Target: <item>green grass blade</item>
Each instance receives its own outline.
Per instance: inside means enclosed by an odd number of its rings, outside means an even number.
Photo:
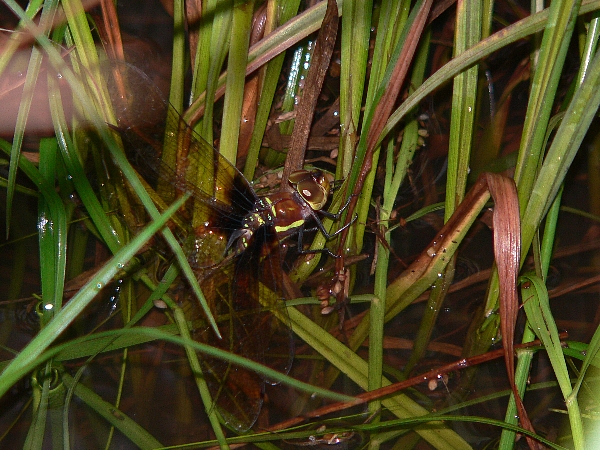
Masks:
[[[536,178],[537,167],[544,150],[543,146],[557,87],[580,6],[580,1],[570,1],[564,0],[551,3],[549,10],[549,14],[534,72],[516,168],[514,177],[518,188],[521,211],[524,211]]]
[[[183,0],[175,0],[173,3],[173,24],[174,28],[173,45],[173,54],[171,66],[171,79],[169,97],[169,101],[179,114],[182,112],[184,101],[185,71],[186,69],[186,56],[185,52],[186,48],[185,17],[185,8]]]
[[[56,203],[56,207],[51,209],[42,195],[39,200],[38,212],[39,216],[38,229],[40,252],[40,269],[42,288],[43,315],[41,321],[43,327],[62,306],[62,302],[66,269],[67,213],[62,203]],[[50,185],[56,176],[56,170],[58,147],[55,139],[43,139],[40,145],[40,172]]]
[[[229,55],[227,65],[228,69],[223,110],[223,116],[220,151],[226,159],[235,165],[237,154],[238,141],[245,82],[245,72],[252,21],[254,1],[234,1]]]
[[[366,74],[373,4],[372,0],[346,0],[345,5],[345,14],[342,14],[341,35],[340,111],[340,162],[337,166],[336,179],[344,179],[349,175],[353,160],[355,144],[357,137],[364,91],[366,83]],[[379,27],[377,38],[381,42],[386,34],[391,34],[390,28]],[[394,19],[388,16],[379,16],[387,20]],[[372,62],[376,61],[376,55]]]
[[[35,87],[37,83],[42,61],[42,53],[38,48],[34,47],[31,52],[23,89],[23,93],[20,103],[13,138],[7,186],[6,213],[6,230],[9,234],[12,210],[12,204],[21,149],[27,121],[32,103]],[[48,36],[50,31],[50,25],[53,19],[57,4],[56,0],[51,0],[44,3],[42,14],[40,21],[40,32],[43,32],[45,36]]]
[[[222,3],[225,7],[218,7],[215,0],[206,2],[205,13],[209,17],[214,14],[213,20],[202,29],[200,33],[205,53],[201,58],[203,61],[196,60],[195,76],[199,78],[198,84],[194,92],[195,97],[199,96],[206,89],[205,97],[205,112],[199,127],[195,127],[210,144],[214,141],[213,133],[214,121],[214,107],[216,92],[220,84],[220,74],[229,49],[233,14],[231,1]],[[207,59],[205,55],[210,55]]]
[[[578,404],[577,398],[571,395],[573,391],[557,328],[549,306],[548,294],[545,286],[539,277],[531,275],[522,276],[521,291],[524,308],[529,322],[533,330],[545,347],[560,388],[565,399],[570,421],[573,441],[575,449],[585,449],[581,415]]]
[[[466,187],[473,138],[477,99],[478,66],[474,65],[454,78],[452,97],[452,103],[448,158],[448,171],[446,187],[445,222],[453,214],[456,207],[463,199]],[[481,18],[482,12],[478,1],[466,1],[458,4],[454,48],[455,57],[478,43],[481,38]]]
[[[575,93],[555,136],[545,158],[525,209],[522,213],[523,222],[522,226],[523,258],[541,221],[553,202],[572,162],[580,147],[581,143],[589,128],[600,104],[600,91],[597,87],[600,83],[600,54],[596,54],[586,77],[580,87]]]
[[[96,339],[104,340],[121,336],[130,336],[131,342],[148,342],[154,340],[161,340],[183,346],[188,346],[195,351],[203,353],[215,358],[219,358],[260,374],[267,379],[282,383],[301,391],[335,401],[352,401],[353,397],[337,393],[302,382],[268,367],[259,364],[254,361],[227,351],[175,335],[172,328],[164,330],[151,327],[133,327],[133,328],[97,333],[93,336],[75,339],[67,343],[53,347],[39,354],[37,361],[28,361],[27,366],[33,366],[37,363],[53,358],[64,352],[68,348],[74,348],[90,340],[95,347],[99,344],[92,342]],[[17,361],[18,355],[13,361]]]
[[[82,166],[73,141],[71,137],[62,105],[62,101],[60,92],[53,79],[49,84],[49,95],[50,107],[54,125],[55,132],[66,169],[71,177],[76,190],[91,219],[99,232],[103,240],[113,254],[117,252],[121,245],[119,234],[112,225],[108,219],[106,214],[96,195]]]
[[[567,402],[571,402],[578,394],[590,366],[595,364],[595,367],[600,367],[599,355],[598,351],[600,350],[600,327],[596,329],[596,330],[589,344],[585,350],[585,357],[583,357],[583,363],[580,369],[573,391],[567,399]],[[579,358],[581,360],[581,352]]]
[[[214,434],[219,443],[220,447],[225,450],[228,448],[225,439],[225,435],[221,426],[217,412],[205,378],[203,375],[198,355],[194,349],[188,345],[184,345],[185,351],[196,382],[197,387],[209,419],[210,424]],[[187,341],[192,341],[191,335],[182,309],[175,305],[174,312],[174,318],[182,337]]]
[[[43,372],[41,368],[37,376],[33,376],[33,395],[34,399],[33,408],[33,419],[28,432],[23,448],[27,450],[34,450],[41,449],[43,444],[48,412],[48,405],[51,377],[51,364],[47,363]],[[38,377],[43,375],[43,381],[40,386]]]
[[[80,383],[76,383],[74,379],[64,371],[61,375],[63,381],[68,389],[74,390],[74,394],[92,410],[103,418],[109,423],[116,428],[133,443],[141,449],[147,449],[149,450],[163,447],[147,430],[139,425],[122,411],[117,410],[113,404],[105,401],[97,394],[87,387]]]

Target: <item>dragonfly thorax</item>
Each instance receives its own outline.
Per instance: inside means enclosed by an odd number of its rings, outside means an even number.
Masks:
[[[270,202],[273,216],[273,225],[280,240],[298,231],[315,212],[312,208],[297,192],[280,192],[265,199]]]
[[[330,185],[324,173],[319,170],[308,171],[303,169],[291,173],[288,182],[293,189],[283,190],[263,198],[264,202],[269,203],[268,217],[263,217],[264,221],[274,226],[277,237],[281,239],[298,232],[311,217],[316,219],[315,212],[323,208],[327,201],[330,189]]]
[[[319,170],[308,171],[304,170],[294,171],[290,176],[289,182],[293,189],[283,190],[263,197],[259,197],[252,210],[243,219],[241,228],[231,234],[227,248],[234,248],[234,252],[240,252],[246,249],[257,230],[264,226],[273,227],[279,240],[283,239],[298,232],[305,224],[308,219],[315,218],[315,212],[323,208],[328,198],[330,185],[324,174]]]

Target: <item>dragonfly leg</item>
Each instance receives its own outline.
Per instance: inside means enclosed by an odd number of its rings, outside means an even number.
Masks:
[[[347,208],[353,196],[352,195],[348,197],[348,198],[344,205],[341,207],[337,213],[332,213],[328,211],[324,210],[319,210],[320,213],[325,217],[329,218],[333,220],[339,220],[341,216],[341,215]]]
[[[335,258],[340,257],[337,255],[332,252],[327,248],[317,249],[310,249],[304,250],[303,245],[303,235],[305,231],[313,231],[318,230],[322,232],[325,231],[322,224],[319,224],[321,228],[317,227],[310,228],[308,229],[300,228],[298,232],[297,247],[297,253],[301,255],[308,254],[327,254]],[[326,237],[330,235],[325,232],[324,234]]]
[[[300,254],[313,253],[326,253],[335,258],[340,257],[326,248],[322,249],[308,250],[303,250],[303,233],[306,231],[320,231],[327,241],[331,240],[353,224],[357,219],[359,215],[355,215],[351,221],[340,228],[333,233],[329,233],[325,228],[320,218],[315,211],[312,215],[317,226],[310,228],[301,228],[298,232],[298,251]],[[336,220],[340,218],[341,214],[348,205],[350,200],[349,198],[345,205],[335,214],[329,213],[325,211],[318,211],[326,216]]]
[[[319,230],[328,241],[335,237],[354,223],[357,219],[359,215],[355,215],[351,221],[340,228],[333,233],[330,233],[325,229],[323,224],[319,217],[316,217],[315,213],[316,226],[312,230]],[[309,231],[308,229],[305,231]]]
[[[320,218],[318,217],[316,211],[312,214],[317,226],[310,229],[306,229],[306,231],[313,231],[318,229],[323,235],[327,240],[331,240],[351,225],[356,221],[358,216],[356,214],[351,221],[342,227],[331,234],[325,229]],[[323,216],[333,220],[339,220],[342,214],[347,208],[351,200],[354,195],[351,195],[337,213],[331,213],[322,209],[317,212],[323,215]]]

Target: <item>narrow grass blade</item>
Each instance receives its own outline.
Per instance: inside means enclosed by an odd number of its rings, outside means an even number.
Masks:
[[[545,347],[560,388],[565,399],[568,412],[574,446],[575,450],[585,448],[581,414],[576,396],[571,395],[573,391],[557,328],[549,304],[548,294],[545,285],[539,277],[532,275],[523,275],[521,282],[521,291],[524,308],[532,328]]]
[[[76,382],[71,376],[64,372],[62,374],[62,379],[68,389],[73,389],[76,397],[86,404],[89,408],[102,417],[109,423],[116,428],[133,443],[141,449],[147,449],[149,450],[163,447],[147,430],[139,425],[123,412],[116,409],[114,405],[103,400],[100,396],[84,385]]]

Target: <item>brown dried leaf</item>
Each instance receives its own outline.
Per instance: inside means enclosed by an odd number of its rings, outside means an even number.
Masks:
[[[304,90],[298,107],[294,129],[292,134],[290,147],[284,168],[283,177],[284,182],[289,177],[290,173],[303,167],[308,139],[316,105],[331,58],[335,44],[339,21],[338,10],[336,0],[328,0],[327,10],[323,20],[321,29],[316,40],[312,58],[312,62],[306,78]]]
[[[535,432],[523,404],[515,383],[514,350],[514,335],[518,312],[517,278],[519,273],[521,248],[520,237],[520,218],[517,191],[513,180],[499,174],[485,173],[484,175],[490,193],[495,203],[493,215],[494,252],[499,278],[499,303],[505,363],[510,384],[514,394],[520,422],[522,427],[530,431]],[[527,441],[531,449],[539,448],[539,443],[528,437]]]
[[[514,385],[514,364],[513,349],[514,333],[518,310],[518,297],[516,287],[516,283],[519,270],[520,254],[520,226],[519,207],[516,189],[513,180],[497,174],[486,173],[485,178],[491,195],[495,203],[493,217],[494,251],[499,277],[499,290],[501,322],[501,328],[506,354],[505,358],[510,382]]]

